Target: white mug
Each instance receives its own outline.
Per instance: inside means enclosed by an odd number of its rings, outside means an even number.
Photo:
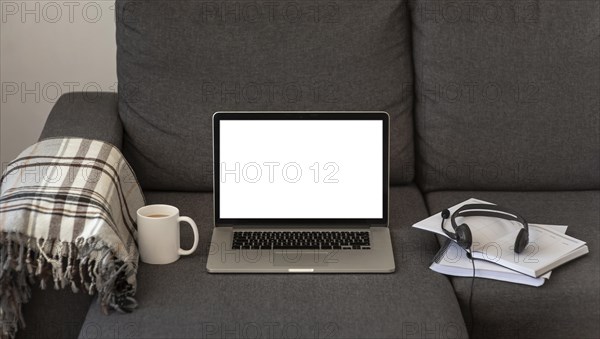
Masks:
[[[151,264],[169,264],[179,259],[180,255],[187,255],[191,254],[196,250],[199,240],[199,236],[197,227],[195,223],[190,217],[179,217],[179,211],[175,206],[157,204],[145,206],[137,210],[137,223],[138,231],[137,238],[140,257],[143,262]],[[191,227],[194,234],[194,242],[192,248],[188,250],[184,250],[180,248],[180,230],[179,225],[180,221],[186,221]]]

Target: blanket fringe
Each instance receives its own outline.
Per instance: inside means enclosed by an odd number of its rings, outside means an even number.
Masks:
[[[111,308],[121,312],[129,312],[138,305],[133,297],[135,293],[135,275],[137,268],[137,262],[117,260],[112,249],[103,242],[92,237],[88,239],[79,238],[72,242],[63,242],[27,237],[21,234],[0,232],[0,338],[14,338],[19,326],[26,327],[22,314],[21,305],[28,302],[31,296],[31,289],[37,282],[42,289],[48,288],[48,283],[52,283],[55,289],[63,289],[68,287],[75,293],[82,291],[91,295],[96,293],[103,312],[107,313]]]

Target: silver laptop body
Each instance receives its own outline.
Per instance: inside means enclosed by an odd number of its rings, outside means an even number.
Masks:
[[[388,220],[389,182],[389,115],[384,112],[216,112],[213,118],[214,200],[215,225],[210,245],[206,270],[212,273],[389,273],[395,270]]]

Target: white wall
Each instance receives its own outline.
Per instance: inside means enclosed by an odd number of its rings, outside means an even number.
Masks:
[[[26,147],[37,141],[45,121],[54,103],[60,95],[70,90],[103,91],[116,91],[116,54],[114,8],[114,0],[79,1],[75,0],[61,1],[0,0],[0,81],[1,87],[0,110],[0,161],[2,169]]]

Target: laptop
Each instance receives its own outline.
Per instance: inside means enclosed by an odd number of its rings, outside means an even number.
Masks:
[[[389,115],[385,112],[216,112],[213,117],[214,196],[214,226],[206,269],[211,273],[377,273],[394,272],[395,266],[388,223],[389,177]]]

